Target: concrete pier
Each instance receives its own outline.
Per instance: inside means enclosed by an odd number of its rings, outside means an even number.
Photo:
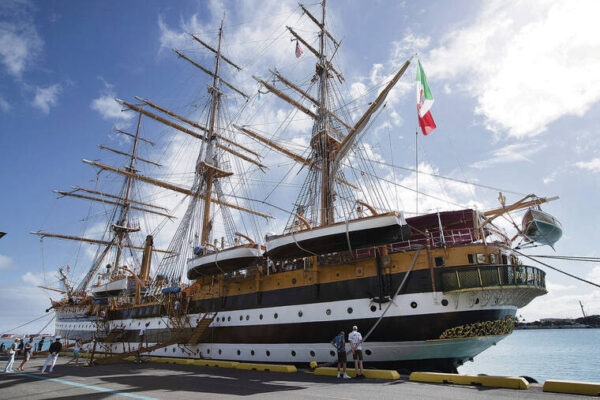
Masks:
[[[130,361],[124,361],[93,367],[83,366],[89,360],[82,358],[80,366],[65,363],[72,357],[60,355],[53,373],[39,374],[45,357],[34,358],[26,365],[24,373],[0,373],[0,399],[24,399],[31,400],[56,398],[67,399],[162,399],[229,399],[233,398],[256,399],[360,399],[364,400],[381,399],[466,399],[470,398],[485,399],[559,399],[574,398],[574,395],[542,392],[542,384],[532,384],[528,390],[518,390],[483,387],[409,382],[407,376],[394,380],[362,379],[339,379],[335,377],[318,375],[300,370],[294,373],[269,372],[191,365],[177,365],[162,363],[150,363],[136,364]],[[0,357],[0,367],[4,367],[7,357]],[[17,359],[15,369],[21,363]]]

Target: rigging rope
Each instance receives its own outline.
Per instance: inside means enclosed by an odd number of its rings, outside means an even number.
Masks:
[[[534,256],[529,256],[520,252],[517,250],[513,249],[514,252],[533,261],[543,265],[547,267],[560,273],[564,274],[573,278],[589,284],[597,287],[600,288],[600,284],[595,283],[582,278],[564,271],[545,263],[535,259]]]
[[[0,336],[12,332],[10,331],[14,331],[24,326],[28,325],[32,323],[48,316],[53,314],[49,314],[45,313],[45,314],[30,321],[18,326],[6,331],[1,333]]]

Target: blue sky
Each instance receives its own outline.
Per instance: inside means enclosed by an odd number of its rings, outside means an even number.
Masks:
[[[220,19],[226,10],[226,50],[246,68],[240,75],[227,71],[230,80],[252,94],[258,90],[250,75],[268,76],[268,68],[276,67],[288,76],[307,78],[315,67],[309,51],[297,60],[284,25],[292,25],[313,44],[315,28],[291,1],[184,1],[168,4],[158,1],[104,2],[45,1],[36,3],[10,0],[0,4],[0,181],[2,185],[0,230],[8,233],[0,242],[0,327],[3,331],[42,314],[48,303],[47,294],[34,287],[44,281],[43,269],[50,284],[56,266],[70,264],[79,274],[88,267],[91,246],[47,240],[42,243],[28,232],[39,229],[70,234],[91,233],[98,219],[81,220],[96,213],[88,203],[56,198],[53,189],[68,189],[72,185],[94,187],[97,171],[79,161],[84,158],[116,163],[123,160],[99,150],[98,143],[127,150],[127,142],[111,133],[114,126],[132,129],[132,113],[123,113],[110,98],[132,99],[135,95],[148,98],[190,116],[205,97],[207,78],[171,53],[175,47],[210,65],[210,56],[186,37],[185,32],[196,32],[212,43]],[[408,56],[419,53],[436,100],[432,111],[438,127],[428,138],[419,138],[420,169],[526,194],[561,197],[544,208],[563,221],[565,235],[555,248],[559,255],[600,256],[597,243],[599,176],[600,27],[589,19],[599,13],[597,2],[523,2],[388,2],[330,1],[329,29],[344,42],[336,60],[347,80],[342,89],[349,98],[359,98],[368,88],[381,86]],[[392,93],[387,106],[363,141],[377,157],[408,167],[414,167],[415,94],[412,68]],[[600,291],[548,270],[549,294],[537,299],[520,313],[527,318],[579,315],[577,300],[581,299],[588,312],[600,313]],[[419,210],[442,210],[460,204],[488,208],[497,206],[497,192],[444,182],[426,176],[420,177],[422,191],[448,200],[444,203],[423,197]],[[289,109],[271,97],[265,96],[255,110],[265,129]],[[163,145],[192,143],[178,133],[150,123],[144,125],[144,134]],[[600,265],[550,262],[577,275],[600,282]],[[172,153],[149,149],[142,153],[169,162],[169,171],[184,171],[189,165]],[[392,203],[408,213],[414,212],[414,192],[393,189]],[[380,172],[406,186],[414,187],[414,173],[384,169]],[[306,121],[298,120],[286,139],[305,144]],[[286,206],[295,198],[297,187],[291,185],[277,193],[275,200]],[[163,205],[173,208],[175,199],[158,196]],[[553,254],[551,249],[537,248],[530,254]],[[274,168],[270,180],[278,180],[284,173]],[[109,187],[117,179],[102,176]]]

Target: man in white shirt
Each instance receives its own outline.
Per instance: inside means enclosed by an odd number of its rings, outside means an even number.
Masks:
[[[352,331],[349,335],[348,338],[353,355],[355,366],[356,378],[364,378],[363,369],[362,341],[363,341],[362,335],[358,331],[357,326],[353,326]],[[359,366],[360,368],[360,375],[359,372]]]

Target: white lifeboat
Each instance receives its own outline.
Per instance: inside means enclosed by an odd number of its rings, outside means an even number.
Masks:
[[[188,262],[187,278],[193,280],[198,278],[203,275],[211,275],[217,273],[225,273],[254,266],[263,258],[264,246],[254,243],[250,243],[218,251],[214,251],[191,259]]]
[[[362,218],[335,223],[330,225],[293,232],[280,236],[268,237],[266,242],[267,256],[273,260],[295,258],[332,253],[382,245],[388,243],[408,240],[410,236],[410,228],[406,223],[402,214],[397,212],[391,212]]]

